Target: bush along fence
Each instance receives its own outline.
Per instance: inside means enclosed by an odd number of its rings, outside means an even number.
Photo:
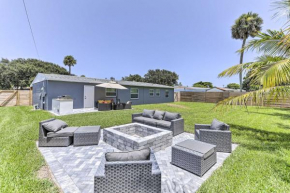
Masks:
[[[174,96],[175,97],[175,101],[190,102],[199,102],[214,103],[218,103],[218,102],[230,97],[240,96],[241,95],[246,93],[234,92],[184,92],[180,91],[182,92],[176,92]],[[280,98],[277,102],[277,100],[269,99],[268,100],[263,102],[263,106],[275,107],[282,108],[290,108],[290,99],[284,99]],[[254,106],[256,105],[253,101],[249,100],[247,103],[248,106]]]
[[[28,106],[32,105],[32,91],[30,90],[0,90],[0,107],[9,106]]]

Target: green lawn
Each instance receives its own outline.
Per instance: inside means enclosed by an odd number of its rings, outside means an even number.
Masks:
[[[128,123],[131,122],[131,114],[134,112],[141,112],[143,108],[150,109],[158,109],[181,113],[185,121],[185,129],[189,132],[194,132],[194,123],[210,123],[213,118],[217,118],[229,124],[233,134],[233,142],[241,144],[224,163],[223,167],[214,172],[213,176],[203,184],[198,192],[290,192],[290,109],[256,108],[251,106],[248,112],[243,109],[238,108],[232,111],[222,114],[213,111],[214,104],[200,103],[188,103],[180,102],[178,103],[162,104],[142,105],[134,106],[134,110],[102,112],[73,115],[57,117],[67,122],[70,125],[78,126],[85,125],[100,125],[104,127]],[[38,137],[38,121],[54,117],[50,114],[43,111],[32,111],[30,107],[7,107],[5,108],[0,108],[0,192],[58,192],[57,188],[49,180],[41,180],[36,177],[36,171],[45,163],[35,144]]]

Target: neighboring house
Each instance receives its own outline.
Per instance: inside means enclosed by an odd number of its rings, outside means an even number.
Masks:
[[[96,101],[101,100],[109,100],[113,99],[115,101],[117,93],[115,89],[108,89],[97,87],[95,86],[98,84],[110,82],[110,80],[64,75],[50,74],[46,74],[38,73],[31,85],[33,89],[33,104],[38,104],[39,108],[46,110],[52,110],[52,99],[59,96],[68,95],[73,98],[73,109],[84,108],[91,108],[96,107]],[[148,83],[127,81],[118,81],[116,82],[129,89],[126,90],[118,90],[118,98],[122,102],[132,101],[132,105],[143,104],[174,102],[174,88],[169,86]]]
[[[177,86],[176,86],[174,88],[174,92],[205,92],[211,88],[194,87]]]
[[[225,88],[219,87],[215,87],[206,91],[207,92],[240,92],[240,89],[235,89]],[[247,92],[244,90],[242,90],[242,92]]]

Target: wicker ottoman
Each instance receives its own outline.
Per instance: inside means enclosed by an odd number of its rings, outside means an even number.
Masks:
[[[172,147],[172,164],[179,167],[184,169],[199,176],[203,176],[217,161],[216,151],[215,148],[217,146],[206,143],[198,141],[191,139],[189,139],[179,143]]]
[[[101,127],[99,126],[85,126],[83,127],[79,127],[74,133],[74,146],[78,146],[93,145],[98,145],[100,139],[101,133]]]

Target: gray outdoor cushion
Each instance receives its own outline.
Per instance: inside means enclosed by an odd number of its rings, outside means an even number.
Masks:
[[[135,122],[142,123],[143,125],[144,121],[144,118],[146,117],[134,117],[133,120]]]
[[[156,127],[156,124],[157,120],[151,118],[143,117],[144,124]]]
[[[142,115],[144,117],[153,118],[154,112],[156,111],[152,110],[148,110],[144,109]]]
[[[164,111],[160,111],[156,110],[154,114],[153,118],[158,120],[162,120],[164,116],[165,112]]]
[[[174,120],[179,118],[181,116],[177,113],[175,113],[165,112],[164,119],[165,121],[169,121]]]
[[[105,157],[107,162],[124,161],[136,161],[149,160],[150,158],[150,149],[148,148],[145,149],[128,152],[114,152],[106,153]]]
[[[181,142],[175,145],[182,147],[196,152],[201,155],[202,155],[202,157],[206,159],[207,158],[214,153],[215,147],[217,146],[203,142],[191,139],[187,139],[187,140]]]
[[[214,130],[227,130],[226,124],[222,122],[217,120],[218,119],[214,119],[211,124],[211,127],[210,128]]]
[[[79,128],[77,127],[67,127],[65,128],[60,130],[56,132],[49,132],[47,133],[47,137],[69,137],[74,135],[74,132]]]
[[[52,132],[56,132],[68,126],[67,123],[61,120],[57,119],[55,119],[55,120],[43,123],[42,125],[44,128],[45,129],[48,131]]]
[[[162,120],[157,120],[156,123],[157,123],[157,127],[160,128],[170,128],[171,124],[171,122]]]

